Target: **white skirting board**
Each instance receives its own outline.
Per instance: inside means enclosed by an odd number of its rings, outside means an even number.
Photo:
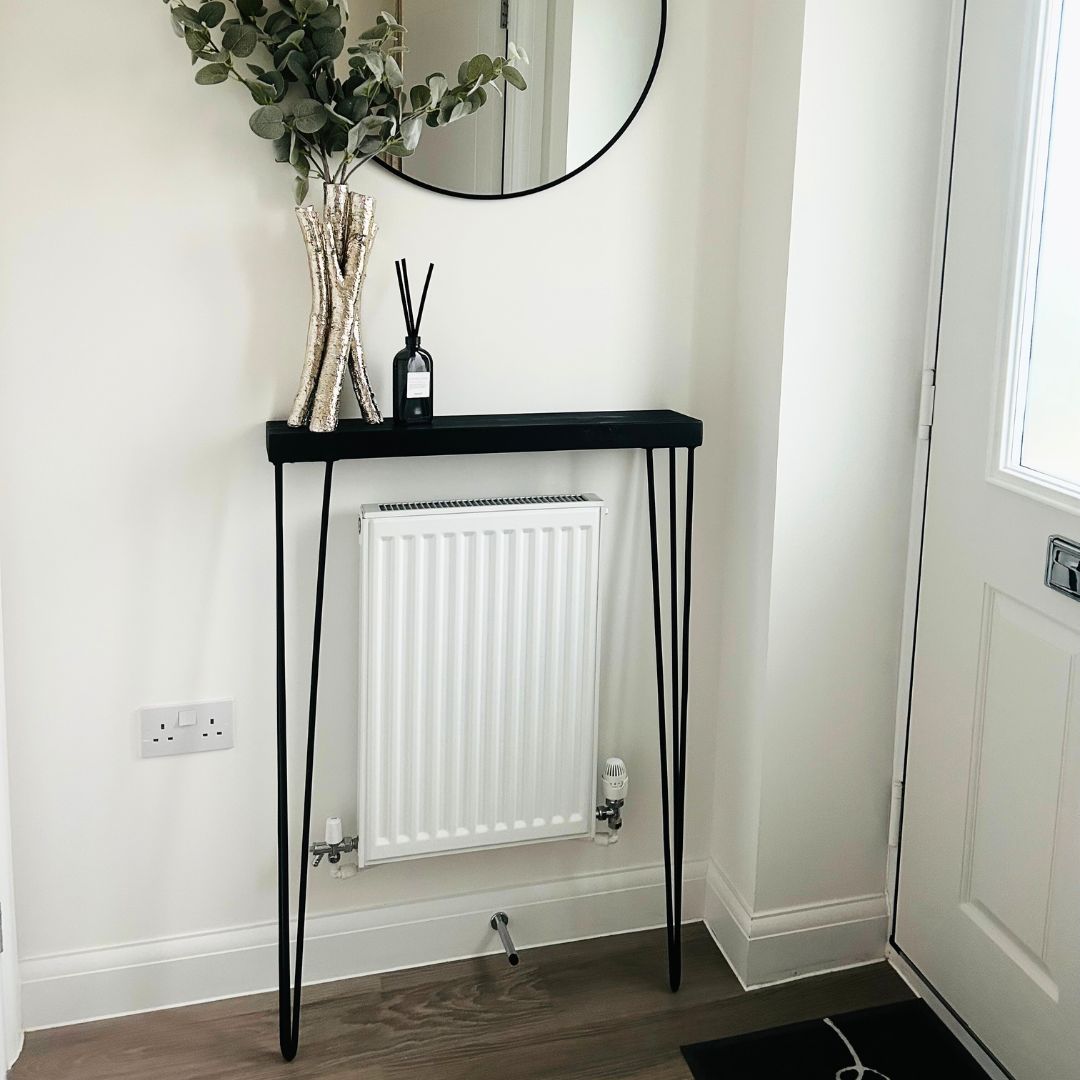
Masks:
[[[710,862],[706,879],[704,917],[707,927],[744,988],[750,989],[816,974],[884,960],[888,930],[888,909],[885,894],[841,899],[818,904],[767,912],[751,912],[719,868]]]
[[[496,909],[510,912],[513,937],[519,949],[630,932],[665,925],[665,907],[662,866],[609,872],[489,892],[463,895],[374,910],[308,917],[305,948],[305,983],[311,984],[501,952],[487,921]],[[21,964],[23,1017],[27,1031],[273,990],[277,984],[276,923],[265,923],[222,931],[23,960]],[[704,907],[705,863],[687,863],[685,869],[684,922],[700,921]],[[656,977],[666,979],[666,968]]]

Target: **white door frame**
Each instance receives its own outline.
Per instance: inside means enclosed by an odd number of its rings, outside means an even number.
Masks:
[[[955,140],[963,64],[964,37],[968,0],[952,0],[948,77],[933,241],[934,263],[932,267],[924,352],[924,394],[913,484],[895,730],[892,813],[890,818],[886,892],[891,906],[886,958],[917,994],[923,998],[993,1080],[1016,1080],[900,948],[895,939],[897,911],[899,854],[903,838],[903,797],[906,772],[925,527],[926,507],[933,426],[933,386],[937,367],[953,174]]]

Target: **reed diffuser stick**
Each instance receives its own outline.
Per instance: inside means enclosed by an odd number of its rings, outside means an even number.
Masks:
[[[415,330],[415,335],[419,337],[421,324],[429,288],[434,268],[434,263],[430,263],[426,278],[416,319]]]
[[[399,287],[400,296],[407,333],[410,338],[416,335],[414,335],[410,309],[407,297],[407,291],[401,261],[396,261],[395,266]]]
[[[410,335],[415,337],[417,330],[408,271],[407,264],[407,260],[403,258],[401,261],[405,292],[407,302],[408,322],[410,329]]]

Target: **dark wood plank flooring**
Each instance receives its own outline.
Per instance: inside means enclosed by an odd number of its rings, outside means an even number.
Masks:
[[[10,1080],[361,1080],[538,1080],[688,1080],[679,1045],[899,1000],[912,996],[900,978],[884,963],[744,993],[701,924],[686,927],[683,990],[675,996],[666,991],[664,932],[653,931],[525,951],[520,966],[512,969],[498,956],[329,984],[306,989],[299,1058],[289,1066],[277,1054],[276,996],[260,995],[29,1034]]]

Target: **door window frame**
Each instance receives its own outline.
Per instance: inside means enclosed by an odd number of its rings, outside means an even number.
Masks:
[[[1007,224],[1009,253],[1002,306],[1003,323],[999,336],[996,384],[986,478],[992,484],[1069,512],[1080,515],[1080,487],[1020,463],[1030,369],[1044,203],[1049,163],[1054,94],[1065,0],[1040,0],[1029,64],[1018,75],[1029,88],[1024,98],[1027,115],[1017,147],[1011,217]]]

